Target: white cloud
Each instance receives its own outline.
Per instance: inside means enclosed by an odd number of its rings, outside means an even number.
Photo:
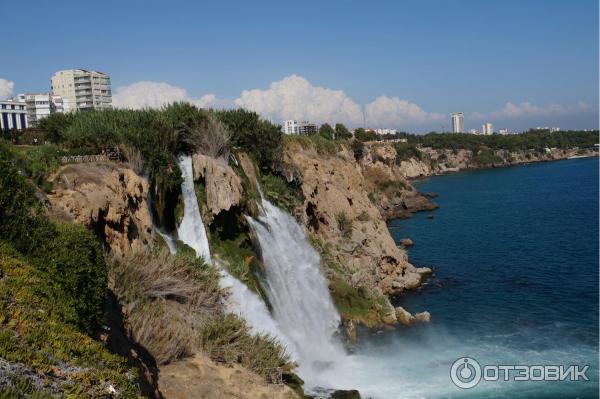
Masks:
[[[408,101],[395,97],[380,96],[370,103],[366,105],[366,115],[369,125],[376,127],[400,127],[426,123],[440,120],[445,117],[438,113],[429,113],[425,111],[417,105]]]
[[[13,92],[14,86],[14,82],[0,78],[0,99],[5,99],[11,96]]]
[[[119,87],[113,97],[113,105],[118,108],[130,108],[134,109],[151,108],[157,108],[170,103],[183,101],[192,103],[200,107],[207,107],[212,106],[217,103],[215,94],[207,94],[197,99],[191,98],[185,89],[163,82],[141,81],[127,86]]]
[[[564,115],[580,113],[590,111],[591,109],[590,105],[581,101],[576,104],[570,105],[551,104],[544,106],[539,106],[535,105],[530,102],[522,102],[518,104],[507,102],[502,109],[488,113],[488,114],[476,112],[472,114],[472,117],[478,119],[490,119],[494,118],[499,119],[514,119],[526,117],[557,115]]]
[[[302,77],[296,75],[292,75],[272,83],[267,90],[258,89],[250,90],[244,90],[235,102],[238,106],[252,110],[267,118],[277,121],[288,119],[306,120],[317,123],[330,122],[340,122],[358,126],[362,121],[362,111],[360,106],[352,100],[341,90],[336,90],[312,85],[309,81]]]
[[[344,123],[350,127],[361,126],[363,122],[363,107],[356,103],[342,91],[313,85],[306,79],[297,75],[292,75],[271,83],[267,89],[243,90],[239,97],[233,101],[219,98],[214,94],[207,94],[197,98],[191,97],[185,89],[163,82],[142,81],[118,88],[113,96],[114,107],[139,109],[144,108],[156,108],[177,101],[186,101],[203,108],[212,107],[224,108],[241,107],[254,111],[276,123],[287,119],[306,120],[316,123]],[[368,125],[372,127],[384,127],[399,128],[437,121],[444,118],[441,114],[427,112],[415,104],[397,97],[380,96],[364,107]]]

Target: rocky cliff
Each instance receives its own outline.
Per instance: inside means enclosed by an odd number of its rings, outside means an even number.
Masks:
[[[296,143],[289,142],[284,152],[284,173],[289,180],[299,182],[304,198],[302,207],[301,218],[308,229],[328,251],[333,256],[336,266],[326,268],[329,279],[344,278],[348,284],[356,288],[364,287],[387,295],[398,294],[408,289],[416,288],[431,270],[427,268],[416,268],[408,262],[405,252],[396,246],[387,228],[385,219],[370,195],[374,183],[369,174],[369,169],[357,163],[349,150],[342,147],[340,151],[334,154],[319,153],[314,147],[304,147]],[[384,308],[384,319],[388,322],[395,322],[395,316],[392,307],[386,316]],[[389,309],[390,305],[387,301],[383,306]]]
[[[113,163],[82,163],[64,166],[53,176],[54,190],[48,197],[51,215],[86,225],[96,232],[110,249],[122,255],[128,251],[144,249],[152,242],[153,236],[152,220],[147,200],[149,189],[148,182],[126,166]]]

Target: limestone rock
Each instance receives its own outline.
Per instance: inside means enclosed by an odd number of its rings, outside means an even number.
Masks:
[[[407,311],[402,307],[401,308],[400,306],[395,308],[396,317],[399,323],[403,324],[403,325],[407,326],[411,325],[415,318],[412,314]]]
[[[81,223],[101,233],[106,244],[113,251],[122,254],[132,249],[141,250],[151,243],[153,238],[153,225],[147,201],[149,186],[146,180],[124,165],[113,163],[83,163],[63,166],[53,178],[55,190],[47,196],[50,204],[49,213],[53,216]]]
[[[205,355],[198,354],[193,357],[182,360],[160,367],[159,374],[159,388],[164,398],[191,399],[210,399],[233,398],[261,399],[265,398],[280,399],[297,399],[298,395],[286,385],[267,384],[262,377],[238,365],[228,366],[214,363]]]
[[[352,276],[352,284],[363,285],[389,295],[398,294],[409,287],[413,288],[419,285],[423,275],[409,263],[403,250],[397,247],[388,230],[384,219],[376,206],[369,197],[368,182],[365,178],[362,167],[355,161],[352,152],[345,148],[335,155],[320,154],[313,148],[304,148],[300,145],[288,144],[284,150],[283,158],[284,168],[299,181],[305,200],[302,215],[304,223],[310,232],[314,234],[331,249],[333,255],[341,265],[347,268],[347,274]],[[344,235],[339,226],[339,215],[344,215],[351,223],[352,235]],[[384,165],[378,161],[378,168],[386,173]]]
[[[401,246],[406,247],[413,246],[414,244],[413,240],[409,238],[403,238],[399,240]]]
[[[414,316],[415,321],[417,321],[423,323],[429,323],[431,320],[431,316],[429,312],[427,311],[423,311],[425,312],[416,313]]]
[[[203,178],[205,183],[207,198],[207,207],[214,217],[222,211],[226,211],[240,203],[243,190],[240,179],[230,166],[224,161],[219,160],[200,154],[194,154],[192,160],[194,175],[194,181]]]

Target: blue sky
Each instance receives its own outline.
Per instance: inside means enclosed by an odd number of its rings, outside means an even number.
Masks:
[[[464,111],[466,128],[479,128],[485,120],[514,131],[544,124],[566,128],[593,128],[598,126],[598,2],[594,0],[564,0],[342,1],[259,1],[197,2],[169,1],[35,2],[0,0],[3,17],[3,55],[0,61],[0,78],[5,80],[2,92],[49,91],[49,78],[55,70],[77,67],[101,70],[111,75],[116,105],[134,107],[159,105],[168,100],[188,99],[205,106],[246,106],[277,122],[285,117],[361,125],[364,116],[369,126],[392,127],[418,132],[450,126],[449,112]]]

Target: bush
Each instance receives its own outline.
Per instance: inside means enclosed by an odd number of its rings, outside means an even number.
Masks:
[[[341,139],[339,140],[352,138],[352,134],[346,127],[346,126],[338,122],[335,126],[335,139]]]
[[[99,326],[103,315],[103,306],[106,293],[107,281],[107,272],[102,250],[99,242],[84,226],[63,223],[55,225],[52,237],[46,242],[38,243],[31,256],[34,264],[46,274],[52,276],[52,282],[55,288],[74,311],[78,317],[74,320],[67,320],[92,336]]]
[[[363,158],[364,154],[364,143],[361,141],[355,139],[354,141],[353,139],[351,146],[355,160],[358,162]]]
[[[353,221],[349,218],[348,217],[345,212],[341,212],[336,215],[336,217],[337,225],[342,237],[348,239],[350,239],[352,235],[352,231]]]
[[[288,183],[286,179],[280,175],[270,174],[261,174],[261,186],[265,197],[276,205],[286,210],[291,213],[303,204],[304,200],[301,189],[293,183]]]
[[[136,383],[137,374],[127,367],[125,359],[111,354],[98,342],[80,332],[71,325],[64,322],[65,316],[74,313],[70,299],[66,299],[53,285],[53,275],[44,273],[23,259],[9,244],[0,242],[0,321],[0,358],[10,363],[21,365],[36,373],[43,387],[55,384],[62,395],[77,397],[105,397],[109,395],[108,387],[112,385],[120,397],[129,398],[139,397],[139,390]],[[37,390],[22,383],[11,390],[17,394],[33,393]],[[42,388],[37,397],[44,397]]]
[[[238,147],[251,154],[257,161],[260,168],[267,169],[280,162],[282,135],[280,127],[260,118],[255,112],[251,112],[243,109],[238,109],[234,110],[228,110],[212,111],[231,133],[231,139],[232,145]]]
[[[326,124],[321,125],[319,129],[319,135],[324,138],[330,140],[334,139],[335,131],[328,123],[324,123]]]
[[[145,347],[159,364],[166,364],[193,352],[193,332],[199,322],[220,310],[219,297],[218,273],[213,267],[205,265],[201,259],[189,254],[172,255],[164,248],[146,252],[131,253],[123,257],[112,255],[109,259],[109,286],[120,302],[127,310],[127,324],[129,332],[133,339]]]
[[[414,158],[418,160],[422,160],[422,153],[413,145],[406,143],[396,143],[394,146],[397,154],[396,157],[396,162],[398,165],[403,161],[410,160],[408,159]]]
[[[251,333],[250,329],[245,322],[237,316],[232,314],[221,314],[209,320],[200,327],[197,336],[199,346],[215,361],[230,364],[238,363],[262,376],[269,382],[279,382],[273,379],[274,375],[289,372],[295,367],[285,349],[277,340],[267,335],[262,334],[256,335]]]

